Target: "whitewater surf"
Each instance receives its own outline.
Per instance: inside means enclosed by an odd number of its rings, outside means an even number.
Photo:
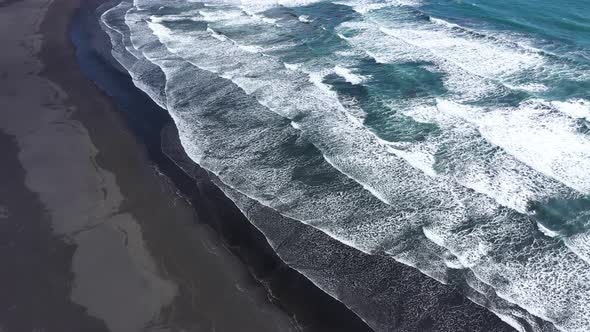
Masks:
[[[101,23],[111,38],[114,56],[133,78],[134,83],[172,116],[188,156],[219,179],[218,184],[256,226],[259,216],[248,212],[252,201],[296,221],[311,226],[346,245],[370,255],[382,255],[416,269],[443,284],[461,289],[465,296],[521,331],[588,331],[590,327],[590,197],[590,7],[578,0],[556,8],[553,3],[530,4],[525,1],[488,4],[483,1],[314,1],[310,0],[244,1],[124,0],[102,14]],[[314,273],[301,272],[330,293],[329,281],[314,280]],[[265,233],[272,244],[278,235]]]

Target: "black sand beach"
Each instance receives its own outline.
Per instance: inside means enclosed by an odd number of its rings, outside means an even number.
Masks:
[[[188,197],[200,197],[194,204],[207,223],[220,233],[235,253],[252,267],[256,278],[263,281],[280,305],[296,315],[298,322],[320,322],[322,331],[335,329],[326,322],[336,317],[343,323],[336,329],[359,331],[367,327],[346,322],[349,312],[340,312],[329,297],[324,303],[325,294],[315,287],[308,287],[309,282],[299,274],[284,266],[281,260],[310,277],[320,287],[353,307],[354,311],[369,319],[369,325],[378,330],[390,330],[393,325],[400,331],[503,331],[512,329],[494,315],[469,301],[455,289],[444,286],[409,267],[382,256],[368,256],[329,237],[320,231],[284,217],[251,201],[246,213],[250,221],[242,216],[231,202],[211,183],[210,178],[233,199],[240,195],[225,187],[212,175],[204,171],[189,158],[181,147],[176,129],[165,114],[167,114],[133,87],[125,71],[122,78],[114,68],[118,67],[109,54],[111,46],[100,29],[91,25],[96,19],[80,19],[79,30],[74,23],[73,33],[83,70],[103,89],[113,96],[131,126],[152,151],[151,156],[174,181],[177,187]],[[166,155],[182,168],[185,174],[179,174],[178,169],[166,166],[169,158],[160,158],[161,144]],[[251,222],[273,241],[270,249],[265,238],[250,226]],[[165,124],[161,141],[159,136],[153,136],[163,128],[152,128],[157,123]],[[269,273],[269,262],[280,266],[279,273]],[[196,195],[190,186],[195,180],[202,195]],[[221,217],[211,214],[211,206],[225,214]],[[89,17],[97,14],[87,11]],[[145,110],[149,104],[154,110]],[[310,261],[315,262],[313,266],[307,266]],[[186,180],[186,174],[194,181]],[[206,199],[207,204],[198,204]],[[276,259],[277,252],[282,260]],[[107,71],[113,74],[104,76]],[[120,91],[126,91],[119,97]]]
[[[0,298],[0,331],[162,331],[360,331],[371,330],[354,313],[283,262],[277,255],[300,271],[306,270],[297,256],[289,256],[289,246],[305,243],[309,246],[308,256],[317,260],[317,270],[306,272],[336,282],[337,297],[359,305],[353,308],[372,318],[372,327],[383,327],[394,321],[400,331],[502,331],[511,329],[494,315],[465,299],[455,290],[447,288],[409,268],[377,255],[372,260],[315,230],[269,212],[265,221],[256,224],[264,233],[281,223],[291,241],[274,248],[212,181],[212,177],[188,159],[179,146],[177,132],[167,114],[133,86],[127,74],[119,70],[108,54],[108,40],[97,24],[95,9],[101,2],[70,0],[49,2],[24,0],[0,3],[0,13],[12,19],[0,19],[9,52],[1,56],[2,111],[0,115],[0,144],[3,154],[0,197],[0,257],[9,272],[1,276]],[[341,262],[348,272],[373,273],[374,285],[355,285],[352,273],[343,281],[327,268]],[[389,312],[366,312],[367,302],[381,302],[396,298]],[[331,255],[324,255],[329,246]]]
[[[318,289],[301,275],[287,267],[272,252],[262,237],[206,177],[194,182],[176,167],[160,150],[160,129],[171,120],[131,86],[127,77],[105,66],[96,69],[107,77],[123,82],[110,91],[118,91],[121,104],[116,111],[109,98],[82,75],[76,56],[70,37],[83,33],[74,27],[70,36],[68,30],[72,16],[80,5],[79,1],[15,1],[2,3],[2,29],[6,42],[2,63],[2,105],[0,142],[3,154],[0,211],[2,220],[1,257],[6,272],[1,277],[0,331],[137,331],[141,330],[230,331],[284,331],[295,330],[326,331],[367,330],[366,325],[340,303]],[[132,106],[143,106],[156,112],[140,121],[124,109],[127,94]],[[97,2],[86,2],[77,19],[91,19]],[[307,303],[289,302],[288,298],[306,299]]]
[[[173,160],[162,151],[162,142],[174,141],[174,148],[179,149],[178,136],[172,120],[165,111],[161,109],[133,85],[128,75],[117,70],[114,60],[107,55],[111,48],[106,35],[100,29],[94,6],[90,5],[81,8],[75,16],[71,29],[71,35],[77,48],[78,58],[84,72],[115,101],[118,111],[124,115],[126,123],[144,144],[151,162],[163,173],[179,191],[183,198],[189,201],[197,214],[195,221],[204,227],[210,227],[221,236],[217,240],[230,249],[257,281],[257,287],[264,287],[271,302],[286,311],[296,323],[298,329],[324,331],[359,331],[370,330],[362,321],[342,304],[326,294],[297,272],[288,267],[278,258],[261,233],[253,227],[229,199],[211,182],[209,174],[187,158],[181,150],[176,151],[184,155],[184,162],[190,165],[192,171],[188,174],[177,165],[178,160]],[[221,307],[220,314],[225,315],[229,314]],[[186,265],[199,264],[196,258],[193,263],[187,262]],[[211,273],[211,277],[217,277],[216,273]],[[219,296],[214,291],[212,297]]]

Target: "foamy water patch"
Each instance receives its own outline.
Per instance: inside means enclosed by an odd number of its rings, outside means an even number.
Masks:
[[[573,77],[573,70],[555,65],[548,60],[544,51],[527,46],[527,41],[523,37],[486,35],[437,18],[429,18],[429,24],[409,18],[416,14],[412,12],[397,12],[390,10],[380,13],[364,13],[362,20],[343,23],[338,29],[338,33],[381,63],[431,62],[436,65],[437,71],[445,74],[445,86],[460,99],[471,100],[500,93],[506,89],[518,90],[534,93],[541,93],[549,89],[545,82],[550,78],[564,73]],[[353,31],[353,36],[345,36],[344,31]]]
[[[590,192],[590,179],[584,170],[590,169],[590,136],[577,132],[575,120],[562,114],[547,102],[536,100],[532,100],[524,103],[517,108],[497,108],[488,109],[464,106],[450,101],[439,101],[437,107],[441,112],[459,117],[477,126],[481,134],[491,143],[500,147],[516,158],[542,173],[559,181],[572,188],[584,193]]]
[[[356,74],[350,69],[345,67],[339,66],[335,66],[334,68],[334,72],[338,75],[342,77],[348,82],[355,85],[358,85],[364,82],[367,78],[361,75]]]
[[[486,79],[494,82],[498,81],[501,83],[510,82],[512,78],[541,67],[544,63],[543,58],[535,54],[531,54],[493,43],[482,42],[482,40],[459,35],[455,35],[446,30],[431,29],[413,26],[396,28],[390,26],[379,28],[382,32],[407,44],[425,51],[431,54],[431,59],[450,75],[448,86],[464,93],[471,90],[468,86],[459,82],[465,80]],[[484,90],[473,94],[477,96],[489,92]]]
[[[481,135],[476,126],[462,119],[440,111],[426,99],[405,105],[394,103],[393,107],[400,109],[402,113],[420,123],[436,124],[441,130],[428,136],[423,141],[399,143],[389,142],[390,151],[403,158],[416,168],[422,170],[426,175],[445,178],[494,199],[499,204],[524,213],[529,213],[529,204],[534,201],[545,201],[550,198],[559,197],[575,197],[579,194],[557,181],[538,172],[507,153],[486,141]]]
[[[235,20],[243,17],[244,15],[243,11],[237,8],[232,8],[228,9],[215,7],[209,7],[199,10],[199,14],[203,17],[200,19],[206,22],[229,21],[235,21]]]
[[[548,103],[554,107],[561,112],[573,118],[586,119],[584,120],[590,121],[590,101],[583,99],[576,99],[578,100],[558,101],[553,101]]]
[[[446,31],[431,30],[423,27],[415,28],[404,28],[404,22],[395,29],[386,28],[369,20],[345,22],[338,29],[341,37],[373,58],[379,63],[405,64],[423,61],[433,63],[435,67],[427,70],[444,73],[445,86],[451,90],[450,98],[457,100],[472,100],[501,91],[502,86],[495,83],[499,78],[512,76],[526,68],[533,69],[545,63],[540,55],[517,49],[513,50],[502,45],[461,37],[454,37]],[[462,184],[478,192],[492,197],[502,205],[513,208],[523,213],[527,213],[529,201],[546,199],[553,196],[569,195],[566,188],[553,180],[551,174],[535,168],[533,164],[520,165],[523,160],[511,155],[510,151],[505,152],[493,150],[495,143],[482,141],[477,126],[465,119],[457,121],[458,117],[446,112],[441,112],[437,108],[417,106],[405,109],[404,113],[420,122],[441,124],[445,130],[441,137],[437,137],[425,143],[418,143],[416,147],[411,147],[423,160],[430,159],[442,145],[449,150],[448,143],[458,147],[453,149],[455,161],[460,167],[452,166],[450,175]],[[522,90],[544,89],[543,84],[531,83],[527,87],[521,86]],[[580,116],[584,116],[584,105],[580,103],[581,107],[568,109]],[[448,29],[456,28],[454,24],[446,22],[440,22],[435,19],[436,24]],[[433,174],[432,169],[423,163],[418,167],[428,174]],[[567,185],[577,190],[587,188],[586,184],[574,187],[570,180]],[[575,176],[577,181],[587,182],[580,176]],[[564,173],[572,173],[576,167],[572,167]],[[482,155],[469,156],[480,150]],[[491,57],[489,61],[481,61],[486,56]],[[558,181],[570,176],[564,174]],[[494,61],[501,62],[501,65],[494,65]],[[400,108],[399,103],[391,107]],[[586,147],[577,145],[582,151]],[[495,78],[487,80],[487,76]],[[571,127],[567,132],[572,133]],[[504,86],[510,85],[504,82]],[[556,135],[552,139],[558,139]]]
[[[319,1],[321,0],[207,0],[202,2],[212,5],[227,5],[238,6],[251,13],[257,13],[262,12],[274,7],[281,6],[290,7],[294,7],[305,6]]]
[[[391,7],[416,7],[421,5],[421,1],[417,0],[345,0],[341,1],[334,1],[334,3],[346,5],[351,6],[356,13],[365,14],[377,10],[384,8]]]
[[[314,20],[309,17],[311,16],[305,15],[300,15],[299,17],[298,15],[298,20],[303,23],[310,23]]]

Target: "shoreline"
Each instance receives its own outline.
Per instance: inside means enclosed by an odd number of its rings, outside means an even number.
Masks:
[[[293,318],[269,299],[266,289],[252,277],[248,266],[232,253],[214,230],[204,222],[193,206],[150,158],[150,149],[129,130],[124,116],[113,107],[112,98],[103,93],[81,72],[69,29],[71,20],[83,1],[17,0],[3,3],[0,18],[4,50],[0,57],[0,86],[2,93],[0,103],[5,111],[0,114],[0,145],[8,155],[4,157],[3,187],[0,191],[0,218],[2,222],[0,249],[7,271],[0,279],[6,287],[0,288],[0,330],[15,332],[36,330],[51,331],[108,331],[124,332],[144,330],[195,331],[266,331],[331,330],[355,320],[357,316],[312,318],[308,321]]]
[[[197,215],[221,237],[223,243],[243,262],[255,279],[263,285],[272,301],[296,320],[300,329],[314,331],[371,331],[364,322],[343,304],[318,288],[308,279],[285,264],[270,247],[266,239],[246,218],[229,198],[216,186],[211,182],[209,173],[190,161],[196,173],[188,174],[183,170],[162,150],[160,131],[165,135],[176,129],[167,111],[161,109],[131,83],[130,78],[126,72],[114,82],[104,78],[100,72],[108,71],[110,66],[117,63],[109,55],[95,55],[96,63],[81,65],[94,82],[104,89],[106,85],[111,87],[107,91],[115,101],[117,110],[124,115],[125,121],[135,135],[145,144],[151,159],[156,165],[172,182],[197,211]],[[107,36],[98,26],[90,27],[90,34],[96,33],[101,36],[85,36],[76,38],[75,33],[81,33],[79,28],[71,29],[79,51],[92,52],[91,44],[106,42],[110,53],[110,42]],[[88,61],[93,55],[85,54],[77,59]],[[142,105],[147,109],[140,112],[133,112],[138,105]],[[82,22],[90,22],[86,17]],[[93,15],[87,11],[84,15]],[[79,44],[89,44],[84,47]]]
[[[346,305],[365,320],[373,329],[386,331],[393,329],[404,331],[440,331],[459,330],[482,331],[509,331],[513,329],[488,310],[468,300],[458,289],[441,284],[412,268],[380,255],[367,255],[341,243],[314,228],[282,216],[270,209],[266,208],[223,185],[214,175],[207,175],[231,200],[227,203],[233,206],[237,204],[242,213],[246,215],[245,224],[252,224],[266,237],[261,239],[261,243],[269,243],[272,248],[271,253],[279,256],[281,261],[307,277],[317,288]],[[169,133],[168,142],[164,141],[172,151],[165,152],[190,175],[194,169],[201,170],[186,154],[180,144],[178,135]],[[141,90],[131,87],[134,92],[144,95]],[[198,182],[202,175],[197,174],[195,178]],[[303,301],[302,306],[309,305]]]
[[[6,173],[8,186],[0,190],[0,221],[7,220],[13,228],[6,238],[0,237],[0,249],[15,248],[21,252],[4,251],[13,271],[0,280],[14,287],[0,291],[0,330],[20,332],[41,329],[49,331],[132,331],[141,329],[245,331],[364,331],[370,328],[346,306],[322,290],[322,286],[364,315],[381,331],[393,326],[402,331],[444,330],[449,327],[479,331],[509,331],[496,316],[418,272],[383,257],[365,255],[334,240],[319,231],[266,211],[268,219],[251,223],[226,195],[234,195],[229,188],[219,189],[208,173],[181,155],[172,157],[162,150],[162,139],[172,151],[178,144],[169,117],[130,82],[129,76],[113,67],[112,60],[92,56],[96,34],[105,32],[82,29],[101,1],[10,0],[1,4],[6,19],[0,26],[6,31],[8,50],[0,59],[12,67],[0,73],[0,80],[7,102],[0,100],[8,111],[0,116],[0,146],[13,155]],[[263,234],[283,225],[296,242],[270,245]],[[309,245],[309,256],[318,259],[318,266],[311,268],[288,248],[303,244]],[[361,267],[370,268],[376,285],[355,285],[364,272]],[[385,312],[367,312],[368,304],[384,304],[391,306]],[[341,262],[348,276],[337,275],[329,268]],[[75,49],[71,38],[90,44]],[[17,223],[21,220],[35,220],[24,229]],[[25,292],[30,303],[18,302]],[[194,174],[179,167],[184,161]],[[317,286],[309,279],[329,282]],[[101,81],[111,89],[100,90]],[[22,36],[12,34],[21,30],[26,31]],[[339,284],[330,286],[330,277]],[[326,255],[324,249],[337,250]],[[29,300],[43,294],[37,302]],[[382,287],[387,294],[376,293]]]

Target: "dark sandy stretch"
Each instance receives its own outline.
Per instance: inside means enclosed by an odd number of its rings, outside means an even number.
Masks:
[[[220,192],[213,189],[200,192],[193,188],[194,197],[187,199],[180,195],[170,179],[161,173],[149,156],[146,149],[127,128],[107,97],[81,74],[67,31],[71,16],[79,5],[78,0],[23,0],[0,2],[0,39],[3,43],[0,60],[0,146],[2,153],[0,179],[0,260],[2,267],[0,294],[0,332],[36,331],[268,331],[315,330],[362,330],[366,328],[355,315],[266,253],[259,253],[262,259],[244,264],[244,258],[257,256],[256,252],[238,257],[227,248],[226,243],[195,211],[211,210],[207,215],[212,218],[235,217],[235,208],[212,203]],[[277,300],[271,301],[266,287],[252,276],[251,269],[294,282],[293,293],[314,295],[310,300],[333,314],[319,318],[314,306],[289,310]],[[202,201],[209,206],[192,206],[205,194],[214,195]]]

